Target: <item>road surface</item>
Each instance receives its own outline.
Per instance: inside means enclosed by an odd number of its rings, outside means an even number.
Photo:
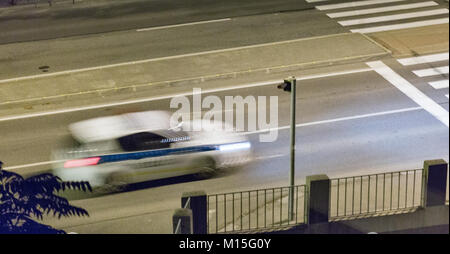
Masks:
[[[182,192],[203,190],[210,194],[288,185],[289,161],[289,94],[263,82],[293,75],[299,77],[297,93],[296,184],[303,184],[307,175],[322,174],[337,177],[420,168],[424,160],[440,158],[449,161],[448,102],[448,52],[447,56],[409,65],[390,56],[374,61],[364,61],[268,74],[255,80],[250,77],[220,81],[228,88],[211,94],[218,96],[278,96],[279,129],[277,141],[270,143],[259,143],[260,132],[245,133],[253,143],[255,159],[249,165],[239,170],[221,173],[214,178],[203,180],[187,179],[149,183],[131,191],[71,201],[75,205],[88,209],[90,218],[47,219],[43,221],[63,230],[81,233],[172,233],[171,217],[173,210],[179,208]],[[40,66],[49,65],[50,72],[65,71],[145,59],[245,46],[316,36],[323,36],[352,31],[326,14],[346,11],[393,6],[406,3],[382,3],[358,7],[343,7],[338,10],[313,8],[319,4],[296,1],[300,7],[293,8],[294,1],[287,1],[279,8],[294,10],[290,12],[267,12],[272,8],[259,1],[260,6],[244,8],[237,1],[226,5],[232,11],[234,7],[243,10],[229,20],[141,31],[135,29],[209,20],[225,19],[230,17],[226,11],[194,18],[180,18],[177,22],[155,21],[148,23],[142,18],[147,11],[135,9],[144,24],[128,19],[118,32],[104,32],[110,30],[99,25],[94,32],[90,30],[91,19],[80,25],[84,27],[77,36],[33,41],[38,39],[71,35],[43,29],[42,38],[30,31],[23,32],[23,37],[17,36],[11,31],[2,34],[1,39],[6,44],[0,45],[0,80],[24,77],[41,74]],[[25,174],[49,169],[51,150],[68,143],[67,125],[75,121],[133,111],[162,109],[169,110],[170,98],[157,98],[150,92],[140,95],[149,100],[116,106],[117,99],[106,101],[104,108],[84,109],[74,101],[69,111],[11,119],[9,115],[0,116],[1,160],[5,162],[6,169]],[[420,17],[405,21],[375,22],[377,26],[448,18],[448,14],[437,14],[436,18]],[[423,7],[425,11],[449,7],[438,1],[438,6]],[[98,22],[114,28],[118,18]],[[17,19],[12,19],[10,25],[24,31]],[[373,22],[355,26],[359,29],[373,27]],[[403,14],[412,10],[406,9],[391,14]],[[11,38],[29,42],[12,43]],[[177,89],[172,94],[191,92]],[[425,1],[407,1],[408,5]],[[396,74],[403,78],[399,85]],[[78,30],[68,27],[67,32]],[[354,1],[332,1],[338,3]],[[379,14],[368,14],[372,18]]]

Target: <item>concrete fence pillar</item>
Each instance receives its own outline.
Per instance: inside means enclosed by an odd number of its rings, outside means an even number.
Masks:
[[[190,199],[189,203],[189,207],[192,211],[193,221],[193,234],[207,234],[207,217],[208,213],[207,208],[207,194],[203,191],[196,191],[194,192],[189,192],[183,193],[181,201],[181,206],[184,207],[187,201]]]
[[[176,209],[173,215],[173,233],[176,234],[193,234],[193,219],[192,212],[190,209],[181,208],[177,209]],[[178,228],[178,233],[177,230],[177,226]]]
[[[436,160],[428,160],[424,161],[422,188],[422,205],[425,207],[445,205],[446,197],[447,171],[448,167],[448,163],[441,159]]]
[[[330,184],[330,180],[327,175],[313,175],[306,177],[307,194],[308,202],[307,201],[308,206],[307,210],[308,214],[308,224],[328,223],[329,218]]]

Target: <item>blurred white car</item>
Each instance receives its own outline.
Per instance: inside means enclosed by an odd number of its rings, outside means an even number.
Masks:
[[[190,174],[210,175],[220,168],[240,166],[251,159],[251,145],[247,138],[232,131],[226,131],[223,125],[215,126],[209,121],[183,123],[176,128],[170,128],[170,113],[163,111],[149,111],[147,112],[131,113],[114,116],[96,118],[75,123],[68,126],[72,136],[78,144],[67,149],[60,149],[53,152],[53,160],[57,161],[53,166],[53,173],[66,181],[88,181],[93,186],[114,185],[152,180]],[[201,125],[201,131],[184,131],[183,126],[196,123]]]

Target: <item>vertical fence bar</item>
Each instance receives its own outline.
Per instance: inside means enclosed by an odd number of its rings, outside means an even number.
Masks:
[[[408,198],[407,200],[408,186],[408,181],[409,171],[406,171],[406,180],[405,195],[405,208],[407,208],[407,204]]]
[[[243,228],[243,200],[242,196],[243,192],[240,192],[240,229],[242,232]]]
[[[216,233],[218,232],[219,228],[219,201],[217,200],[219,196],[220,195],[216,195]]]
[[[376,185],[375,188],[375,211],[374,209],[375,213],[377,211],[378,191],[378,174],[375,175],[376,179],[375,184]]]
[[[371,177],[372,176],[368,175],[368,194],[367,209],[368,214],[370,211],[370,185]]]
[[[227,231],[226,227],[227,228],[226,224],[227,225],[226,206],[227,198],[227,194],[224,194],[224,232],[228,232]]]
[[[256,194],[256,228],[259,228],[259,192],[257,189]]]
[[[210,233],[210,221],[209,216],[210,206],[209,204],[210,200],[210,196],[207,196],[207,233]]]
[[[363,178],[364,177],[360,176],[360,207],[359,212],[361,215],[362,211],[362,195],[363,197],[362,193],[363,187],[362,188],[363,184]]]
[[[248,195],[248,200],[249,198],[248,206],[249,204],[248,208],[248,212],[249,228],[247,229],[251,229],[251,194],[249,190]]]
[[[283,192],[283,188],[280,188],[280,219],[279,223],[280,227],[282,223],[282,202]]]
[[[394,182],[393,176],[393,172],[391,172],[391,177],[390,186],[391,184],[390,188],[391,186],[390,190],[391,194],[390,192],[390,210],[392,210],[392,206],[393,190],[393,180]]]
[[[272,225],[274,225],[275,211],[275,206],[274,208],[275,202],[275,192],[273,187],[272,190]]]
[[[287,211],[288,215],[287,220],[289,226],[290,222],[290,218],[291,220],[289,213],[292,211],[292,212],[294,211],[293,206],[294,205],[292,201],[291,206],[292,204],[292,210],[291,209],[290,211],[289,206]],[[291,188],[288,189],[289,194],[287,195],[294,195],[293,191],[295,191]],[[288,197],[289,200],[291,197]]]
[[[399,171],[398,176],[398,204],[397,209],[401,208],[400,207],[400,182],[401,174]]]
[[[264,192],[264,227],[267,227],[266,223],[267,221],[267,211],[266,213],[267,207],[267,195],[266,197],[267,193],[267,189],[265,189]]]
[[[232,196],[232,203],[233,201],[232,206],[232,230],[235,231],[235,193],[233,193]]]
[[[354,215],[354,205],[355,207],[354,203],[355,187],[355,177],[353,177],[352,180],[352,215]]]
[[[414,174],[413,185],[413,196],[412,203],[414,207],[415,205],[415,193],[416,177],[416,171],[418,170],[414,170]]]
[[[337,203],[336,212],[336,216],[339,216],[339,196],[340,182],[340,178],[338,178],[337,181]]]
[[[383,200],[382,211],[384,211],[385,207],[385,186],[386,178],[386,174],[383,174]]]
[[[348,178],[345,178],[345,182],[344,197],[344,216],[347,215],[347,209],[346,211],[347,205],[347,184],[348,186],[347,181]]]

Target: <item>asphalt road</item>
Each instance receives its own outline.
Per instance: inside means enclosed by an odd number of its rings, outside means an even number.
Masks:
[[[376,73],[372,71],[307,80],[299,82],[297,105],[297,123],[304,125],[297,127],[296,183],[303,183],[306,175],[324,173],[332,177],[419,168],[426,159],[442,158],[448,161],[448,127],[422,109]],[[199,181],[189,179],[185,182],[167,182],[161,186],[156,186],[123,193],[75,201],[72,202],[87,209],[92,216],[87,219],[48,220],[51,224],[64,229],[81,233],[92,233],[96,232],[109,233],[117,232],[130,233],[170,233],[171,227],[170,221],[171,212],[179,206],[179,198],[183,192],[202,189],[210,193],[217,193],[287,185],[289,165],[289,133],[287,129],[279,131],[279,138],[274,143],[259,143],[258,134],[249,135],[255,151],[255,160],[245,168],[234,172],[221,174],[215,178]],[[68,134],[66,127],[69,123],[97,116],[111,115],[116,109],[106,108],[102,110],[82,111],[21,120],[0,122],[2,137],[1,157],[9,166],[48,161],[51,149],[65,143]],[[263,86],[258,88],[237,89],[215,94],[219,96],[231,95],[252,96],[278,96],[279,104],[279,126],[287,126],[289,122],[289,95],[271,86]],[[168,109],[170,100],[162,100],[124,106],[119,111],[135,110]],[[441,104],[448,109],[448,101],[441,100]],[[16,169],[17,172],[27,172],[27,168]],[[393,66],[393,61],[386,61]],[[355,119],[344,119],[351,116]]]
[[[39,66],[48,65],[51,71],[57,71],[165,56],[345,32],[346,29],[302,1],[286,1],[282,3],[270,1],[233,1],[221,4],[210,1],[179,1],[190,4],[205,4],[196,12],[180,5],[168,6],[166,1],[147,1],[152,4],[157,3],[158,8],[135,5],[119,9],[97,8],[91,13],[78,10],[67,10],[63,16],[42,14],[27,17],[12,13],[16,18],[6,18],[0,14],[0,25],[17,28],[9,30],[1,29],[0,43],[36,40],[92,33],[91,35],[41,41],[0,45],[0,79],[24,76],[40,73]],[[420,168],[426,159],[449,159],[448,127],[425,110],[372,69],[343,75],[332,75],[299,82],[297,101],[297,126],[296,184],[304,183],[306,175],[325,173],[332,177]],[[271,144],[258,142],[259,133],[247,134],[254,146],[255,160],[246,167],[232,172],[224,172],[213,178],[199,181],[189,178],[164,182],[150,183],[132,191],[73,201],[71,202],[88,210],[90,218],[46,219],[45,222],[62,229],[83,233],[171,233],[171,216],[174,209],[179,208],[182,192],[204,189],[208,194],[288,185],[289,159],[289,129],[281,129],[277,140]],[[68,143],[67,124],[81,120],[125,112],[169,108],[169,98],[91,110],[83,110],[16,120],[0,121],[1,159],[9,169],[24,174],[48,169],[51,151]],[[289,126],[289,96],[272,85],[232,89],[213,94],[219,96],[278,96],[279,127]],[[396,60],[388,58],[382,61],[405,78],[448,112],[448,90],[431,90],[426,82],[439,79],[419,78],[411,72],[411,68],[399,65]],[[198,25],[138,32],[135,28],[141,28],[231,17],[231,13],[235,14],[231,20]],[[308,73],[325,74],[340,70],[340,65],[288,74],[308,77]],[[365,61],[349,66],[347,70],[368,69]],[[422,65],[420,68],[448,65],[448,61]],[[279,78],[280,74],[266,75],[268,80]],[[106,33],[113,27],[125,31]],[[235,84],[236,80],[231,79],[224,81]],[[438,77],[448,79],[448,73]],[[295,11],[275,13],[287,9]]]
[[[74,5],[68,4],[49,8],[45,5],[38,8],[28,7],[32,12],[22,12],[23,7],[8,10],[0,8],[0,43],[7,43],[40,40],[87,34],[95,34],[108,32],[169,25],[218,19],[248,16],[270,13],[300,11],[314,8],[314,6],[304,1],[292,0],[273,1],[267,0],[256,1],[246,0],[215,1],[207,0],[174,0],[170,1],[158,0],[143,1],[139,0],[113,1],[103,4],[107,1],[88,1]]]
[[[3,67],[0,73],[0,80],[25,76],[43,74],[40,66],[49,66],[47,73],[108,65],[139,60],[148,59],[239,47],[267,43],[334,34],[347,32],[346,30],[317,10],[305,11],[242,17],[217,22],[146,31],[131,30],[50,40],[0,45],[0,63]]]
[[[221,1],[162,1],[158,0],[146,1],[137,0],[113,1],[115,4],[104,5],[102,0],[91,2],[99,5],[80,4],[75,6],[52,8],[41,7],[37,8],[4,8],[0,10],[0,80],[33,75],[44,74],[40,67],[47,66],[47,73],[101,66],[147,59],[238,47],[348,32],[353,28],[365,28],[373,26],[393,25],[397,23],[426,21],[430,19],[448,17],[448,13],[397,21],[387,21],[349,26],[342,26],[337,22],[355,17],[333,18],[326,16],[331,12],[350,10],[348,8],[324,11],[313,8],[330,2],[308,3],[302,0],[264,1],[229,1],[225,4]],[[444,1],[436,1],[436,5],[419,8],[425,11],[448,8],[448,3]],[[395,2],[358,8],[384,7],[396,4]],[[400,15],[415,11],[407,9],[394,12]],[[414,0],[407,3],[422,4],[424,0]],[[372,18],[382,14],[377,13],[363,16]],[[350,2],[338,0],[332,3]]]

